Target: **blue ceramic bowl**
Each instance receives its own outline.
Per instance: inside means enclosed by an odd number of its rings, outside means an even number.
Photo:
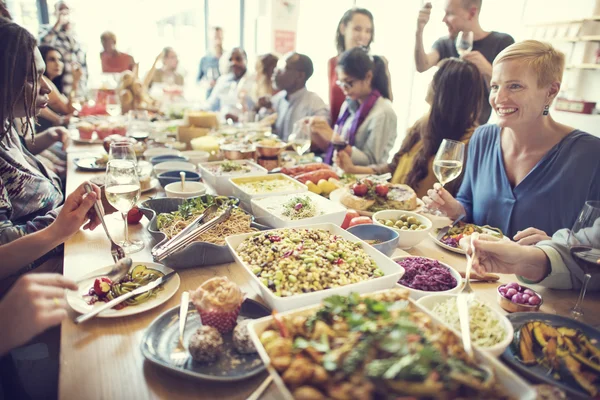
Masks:
[[[160,156],[155,156],[151,158],[150,157],[150,162],[154,165],[156,165],[163,162],[173,161],[177,161],[188,162],[189,158],[188,157],[173,155],[158,155]]]
[[[163,188],[167,185],[171,183],[180,181],[180,172],[184,172],[186,181],[199,182],[201,181],[201,177],[198,173],[190,171],[182,171],[172,170],[174,171],[169,171],[158,174],[157,177],[160,183]]]
[[[383,226],[371,224],[361,224],[348,228],[347,231],[364,241],[369,240],[377,240],[379,243],[371,245],[376,249],[380,251],[387,256],[391,257],[399,242],[399,234],[390,228]]]

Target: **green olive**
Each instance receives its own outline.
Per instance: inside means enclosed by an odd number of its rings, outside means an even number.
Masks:
[[[408,218],[408,216],[404,214],[402,216],[401,214],[400,220],[406,222]]]
[[[417,218],[416,218],[412,216],[410,217],[408,217],[407,222],[412,225],[413,224],[417,224],[418,222]]]
[[[385,226],[392,227],[394,226],[394,222],[390,220],[389,220],[385,222]]]
[[[410,229],[406,226],[404,226],[400,229],[404,231],[406,231]]]
[[[417,230],[418,228],[419,227],[415,224],[412,224],[410,227],[411,230]]]
[[[403,225],[406,227],[410,227],[410,224],[407,222],[403,222]]]
[[[419,229],[423,230],[427,228],[426,225],[422,224],[420,226],[419,224]]]
[[[398,228],[400,228],[404,226],[404,222],[403,222],[399,220],[395,222],[394,226]]]

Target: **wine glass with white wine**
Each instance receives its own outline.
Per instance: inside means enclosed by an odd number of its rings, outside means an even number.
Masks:
[[[461,57],[468,53],[468,52],[472,51],[473,45],[473,31],[460,31],[457,36],[455,44],[457,52]]]
[[[443,188],[448,183],[460,176],[462,170],[464,159],[464,150],[465,146],[462,142],[446,139],[444,139],[439,147],[433,162],[433,171]],[[435,215],[442,215],[438,210]]]
[[[593,275],[600,275],[600,201],[587,201],[571,230],[567,242],[574,261],[578,264],[582,271],[583,275],[582,287],[576,304],[570,311],[571,317],[579,320],[583,319],[584,314],[582,304],[586,293],[587,287]]]
[[[122,159],[113,159],[108,161],[105,182],[105,190],[107,199],[110,204],[121,213],[124,223],[124,241],[119,243],[127,254],[138,252],[144,248],[143,242],[139,240],[129,241],[127,218],[128,213],[138,201],[140,196],[140,184],[137,171],[136,164],[130,160]]]
[[[288,142],[293,148],[297,153],[300,157],[304,154],[309,150],[311,145],[310,130],[309,124],[304,120],[300,120],[294,124],[293,132],[288,138]]]

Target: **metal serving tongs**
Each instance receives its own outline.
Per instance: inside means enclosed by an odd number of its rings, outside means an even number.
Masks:
[[[180,232],[164,243],[159,244],[155,248],[150,251],[153,256],[162,252],[167,249],[180,238],[186,235],[196,228],[206,217],[211,215],[218,211],[218,207],[215,203],[204,210],[205,211],[201,214],[185,228]]]
[[[210,220],[210,221],[194,229],[185,236],[179,236],[177,240],[168,247],[159,252],[153,253],[154,259],[159,262],[165,259],[165,258],[182,249],[194,241],[198,236],[214,227],[216,225],[228,219],[232,212],[233,206],[229,206],[224,212]]]

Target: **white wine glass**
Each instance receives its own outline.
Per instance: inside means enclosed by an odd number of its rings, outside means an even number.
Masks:
[[[300,120],[294,124],[292,133],[288,138],[288,142],[300,157],[307,152],[310,148],[311,144],[310,127],[308,123],[304,120]]]
[[[457,52],[461,57],[472,50],[473,46],[473,31],[460,31],[457,36],[455,44]]]
[[[135,253],[143,249],[144,245],[142,241],[138,240],[130,241],[128,233],[127,214],[139,200],[140,194],[140,184],[137,171],[136,164],[130,160],[118,159],[108,160],[105,181],[105,189],[107,200],[116,210],[120,212],[124,222],[124,240],[119,243],[127,254]]]
[[[433,171],[443,188],[448,183],[459,177],[462,171],[464,159],[464,150],[465,146],[462,142],[446,139],[444,139],[439,147],[433,162]],[[432,215],[443,216],[444,214],[438,210],[435,210]]]
[[[137,159],[134,148],[132,144],[128,142],[111,142],[109,150],[109,157],[108,155],[109,160],[117,159],[118,160],[127,160],[132,162],[137,166]]]
[[[587,201],[572,228],[569,234],[568,243],[571,255],[582,270],[583,274],[583,280],[582,285],[578,299],[575,305],[570,311],[571,317],[578,320],[583,319],[584,314],[582,305],[587,289],[587,287],[593,275],[600,275],[600,201]]]
[[[128,129],[127,136],[132,137],[137,140],[144,140],[150,136],[150,120],[148,112],[145,110],[130,110],[127,115],[128,123]]]
[[[115,117],[120,116],[122,111],[120,103],[116,95],[114,95],[110,94],[106,96],[105,101],[106,111],[110,116]]]

